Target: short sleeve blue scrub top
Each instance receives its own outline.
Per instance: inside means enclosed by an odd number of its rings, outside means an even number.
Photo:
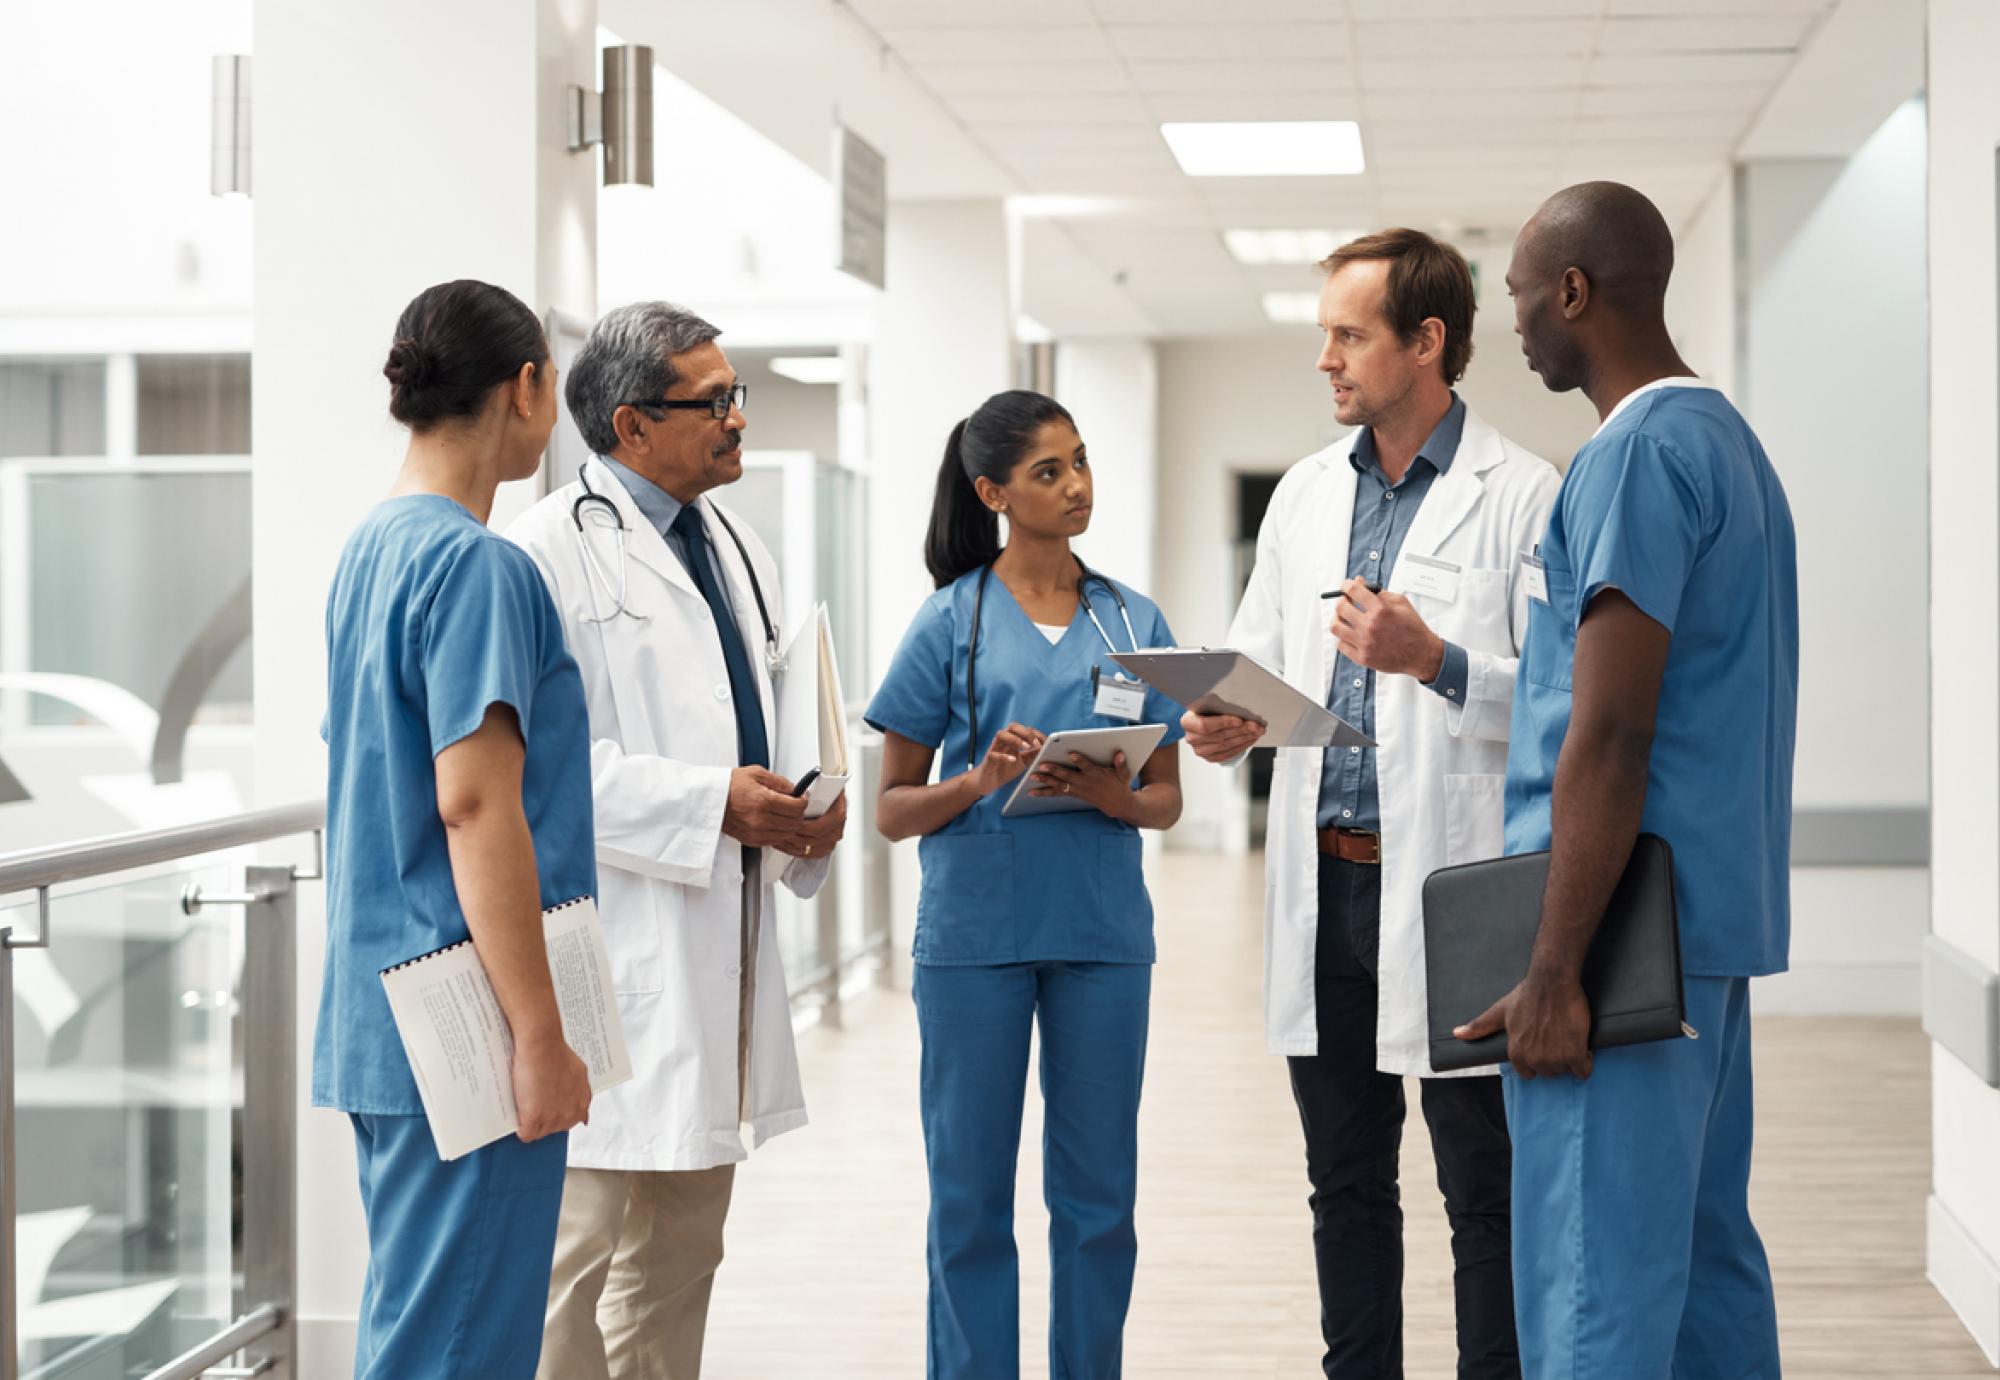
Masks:
[[[922,879],[913,956],[919,964],[968,966],[1036,962],[1152,963],[1155,958],[1152,909],[1143,874],[1138,829],[1090,810],[1006,819],[1001,813],[1012,784],[989,795],[919,844]],[[996,576],[987,578],[977,652],[979,757],[998,731],[1015,721],[1044,732],[1125,726],[1124,721],[1095,713],[1093,671],[1107,680],[1119,672],[1108,653],[1117,651],[1175,645],[1167,623],[1153,602],[1121,584],[1130,631],[1105,578],[1093,572],[1083,583],[1097,621],[1080,604],[1062,638],[1052,645]],[[939,781],[965,772],[971,733],[967,696],[970,637],[981,572],[976,569],[934,593],[917,613],[864,717],[870,725],[940,751]],[[1141,722],[1167,725],[1160,749],[1181,739],[1179,705],[1148,688]]]
[[[422,1103],[386,1001],[380,970],[468,938],[436,798],[435,756],[478,729],[494,704],[512,707],[524,740],[523,803],[533,843],[543,909],[596,891],[588,724],[583,687],[556,608],[532,559],[450,498],[409,494],[380,503],[351,535],[337,568],[327,607],[328,682],[327,951],[313,1062],[313,1105],[375,1115],[420,1115]]]

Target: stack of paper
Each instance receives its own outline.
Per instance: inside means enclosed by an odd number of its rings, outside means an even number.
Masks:
[[[795,783],[815,768],[819,773],[806,794],[806,818],[817,818],[830,810],[852,777],[847,734],[847,716],[826,606],[821,603],[787,650],[787,666],[778,694],[778,736],[777,771]]]

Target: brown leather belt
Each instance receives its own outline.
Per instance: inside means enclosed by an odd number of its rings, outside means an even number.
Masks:
[[[1317,830],[1319,852],[1353,863],[1379,865],[1381,861],[1381,837],[1378,833],[1334,827]]]

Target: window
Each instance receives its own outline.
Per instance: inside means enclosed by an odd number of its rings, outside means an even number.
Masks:
[[[106,447],[106,368],[102,358],[76,360],[0,359],[0,457],[102,455]]]
[[[250,358],[246,355],[138,355],[137,365],[136,451],[142,455],[241,455],[250,453]]]

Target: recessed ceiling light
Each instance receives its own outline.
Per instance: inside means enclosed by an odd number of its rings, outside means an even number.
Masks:
[[[1167,122],[1159,128],[1183,171],[1192,176],[1287,176],[1359,174],[1366,167],[1357,123],[1344,121],[1237,122]]]
[[[1018,343],[1029,344],[1047,343],[1054,340],[1053,333],[1038,321],[1030,316],[1023,314],[1017,316],[1015,326],[1015,336]]]
[[[1310,264],[1322,261],[1343,245],[1367,232],[1356,230],[1274,229],[1231,229],[1223,231],[1223,239],[1228,250],[1239,263],[1252,266]]]
[[[840,382],[844,374],[843,362],[839,356],[783,356],[771,358],[767,363],[772,372],[803,384],[834,384]]]
[[[1262,294],[1262,303],[1266,315],[1271,321],[1282,324],[1317,324],[1319,294],[1305,292],[1270,292]]]

